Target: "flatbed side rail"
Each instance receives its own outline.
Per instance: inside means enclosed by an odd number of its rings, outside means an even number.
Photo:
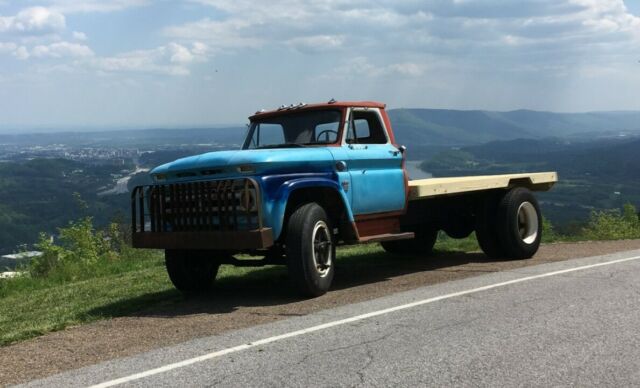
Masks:
[[[523,186],[535,191],[547,191],[557,182],[558,177],[556,172],[539,172],[537,173],[505,174],[499,175],[474,176],[435,178],[431,178],[409,181],[409,199],[414,200],[439,196],[495,189],[501,189],[518,186]]]

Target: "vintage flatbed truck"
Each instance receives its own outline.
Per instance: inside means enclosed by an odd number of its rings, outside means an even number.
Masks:
[[[132,240],[135,247],[164,249],[168,274],[175,287],[186,293],[209,290],[221,264],[247,265],[286,264],[292,281],[299,291],[308,296],[322,295],[328,290],[334,276],[336,245],[378,242],[390,253],[429,255],[440,229],[453,238],[465,238],[475,231],[480,247],[491,258],[529,259],[538,249],[542,232],[540,206],[531,191],[548,191],[557,180],[556,172],[410,180],[405,168],[406,148],[397,143],[384,104],[375,102],[339,102],[332,100],[326,103],[283,106],[276,110],[256,112],[252,117],[242,150],[212,152],[177,160],[151,170],[153,185],[135,187],[132,193]],[[264,259],[251,260],[234,258],[236,253],[250,253]]]

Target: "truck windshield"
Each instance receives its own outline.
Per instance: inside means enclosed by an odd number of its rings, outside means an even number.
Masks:
[[[338,139],[341,114],[341,110],[314,110],[303,112],[293,112],[253,121],[248,132],[243,149],[253,149],[299,147],[335,143]]]

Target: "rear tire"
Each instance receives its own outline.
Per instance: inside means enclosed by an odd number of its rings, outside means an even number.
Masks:
[[[492,259],[496,259],[505,257],[505,252],[498,237],[497,218],[497,214],[498,204],[500,200],[500,196],[490,195],[480,205],[476,215],[476,237],[479,245],[485,255]]]
[[[209,291],[212,287],[220,265],[212,256],[212,252],[204,250],[165,250],[165,261],[166,267],[170,280],[178,290],[184,293],[199,293]]]
[[[537,251],[540,244],[542,233],[542,223],[541,214],[538,203],[532,192],[525,188],[519,187],[508,191],[501,200],[498,206],[498,222],[497,226],[498,234],[498,238],[507,257],[514,259],[524,259],[532,257]]]
[[[454,239],[463,239],[468,237],[475,229],[475,220],[471,214],[463,213],[461,214],[454,214],[450,217],[448,221],[443,227],[444,232],[450,237]]]
[[[304,296],[313,297],[321,296],[327,292],[331,285],[335,270],[335,255],[336,249],[333,237],[332,227],[325,211],[319,204],[311,202],[301,206],[293,212],[288,222],[286,240],[286,254],[289,274],[295,288]]]
[[[433,253],[433,248],[437,239],[438,231],[432,228],[426,227],[421,227],[415,231],[415,237],[411,239],[400,240],[381,242],[381,245],[386,252],[403,255],[417,254],[429,256]]]

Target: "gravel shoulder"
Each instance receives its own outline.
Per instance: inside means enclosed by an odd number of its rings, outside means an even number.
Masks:
[[[548,244],[543,246],[534,258],[522,261],[491,261],[479,253],[450,253],[423,260],[397,258],[393,261],[341,268],[339,261],[332,291],[320,298],[305,300],[292,297],[290,288],[285,284],[280,288],[273,287],[273,283],[261,283],[233,282],[217,289],[214,295],[196,299],[186,299],[179,305],[155,306],[132,315],[72,328],[1,348],[0,353],[0,385],[15,384],[112,359],[132,355],[198,338],[310,313],[342,305],[364,301],[423,286],[494,272],[574,258],[600,255],[629,250],[640,249],[640,240]]]

